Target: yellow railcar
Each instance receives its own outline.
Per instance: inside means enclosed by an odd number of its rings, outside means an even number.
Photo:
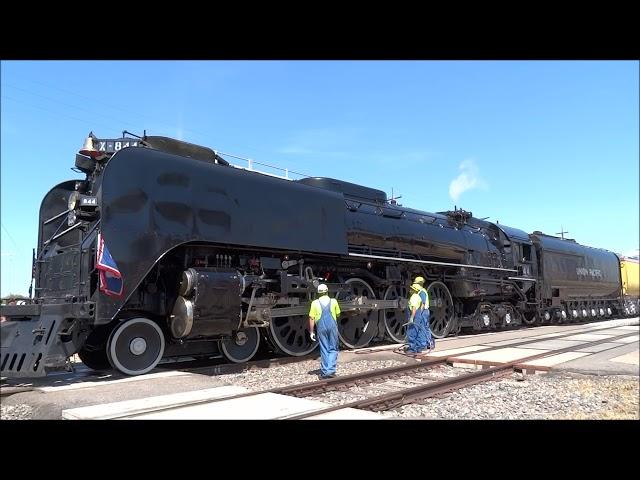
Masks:
[[[622,258],[620,263],[621,265],[621,273],[623,289],[623,293],[625,296],[636,297],[640,297],[640,263],[637,259]]]
[[[627,258],[623,257],[620,259],[621,271],[621,275],[625,309],[625,314],[630,315],[634,315],[640,312],[640,261],[636,258]]]

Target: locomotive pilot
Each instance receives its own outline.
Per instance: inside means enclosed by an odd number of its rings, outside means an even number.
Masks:
[[[339,348],[338,343],[338,336],[337,319],[341,312],[337,300],[328,296],[328,287],[324,284],[320,284],[318,287],[319,298],[312,302],[309,313],[309,328],[311,340],[315,342],[314,325],[315,325],[321,353],[321,372],[319,376],[321,379],[333,377],[335,376]]]

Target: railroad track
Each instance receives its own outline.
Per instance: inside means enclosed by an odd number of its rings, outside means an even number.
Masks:
[[[371,390],[389,390],[381,395],[374,393],[366,398],[283,417],[282,419],[302,419],[316,416],[346,408],[354,408],[378,411],[384,411],[478,383],[489,381],[525,368],[527,362],[579,349],[587,348],[637,335],[636,331],[601,339],[524,357],[502,364],[487,366],[482,370],[442,379],[435,378],[430,371],[436,367],[453,362],[456,357],[425,358],[419,362],[300,384],[242,393],[241,394],[191,401],[128,412],[124,412],[103,418],[131,418],[144,413],[152,413],[255,396],[267,393],[293,396],[303,398],[339,390],[347,392],[354,388],[375,384]],[[520,346],[540,342],[540,337],[510,344],[506,347]],[[551,340],[575,335],[575,331],[564,334],[545,338]],[[474,351],[474,353],[501,349],[506,346],[496,346]],[[358,395],[367,395],[367,391],[359,390]],[[613,326],[600,331],[618,327]]]
[[[199,373],[210,375],[222,375],[238,373],[260,368],[262,369],[274,366],[291,364],[319,358],[319,352],[314,352],[305,356],[293,357],[281,357],[267,358],[241,363],[219,363],[220,358],[213,358],[209,360],[187,360],[163,363],[158,365],[158,370],[171,370],[198,374]],[[6,397],[14,394],[32,391],[39,387],[28,385],[27,382],[21,382],[16,385],[5,383],[5,379],[0,386],[0,397]],[[59,375],[65,374],[74,374],[74,371],[70,372],[55,372]],[[50,379],[57,380],[56,374],[49,376]],[[85,374],[83,371],[76,374],[81,375]],[[121,378],[128,378],[125,375]]]
[[[456,340],[471,338],[477,338],[485,336],[492,336],[499,333],[526,331],[534,331],[546,327],[576,327],[569,330],[565,329],[567,332],[580,330],[583,327],[589,325],[597,325],[608,321],[619,320],[634,320],[639,317],[619,317],[603,320],[592,320],[557,324],[529,325],[516,326],[506,329],[499,329],[491,331],[474,332],[462,335],[449,336],[441,339],[436,339],[437,344],[443,341]],[[357,354],[365,354],[395,349],[405,344],[393,343],[391,344],[349,350]]]
[[[201,360],[184,362],[186,365],[181,362],[161,364],[157,368],[169,369],[194,373],[200,373],[200,372],[217,375],[239,373],[259,368],[268,368],[274,366],[291,364],[319,358],[320,354],[317,350],[310,354],[296,357],[286,356],[266,358],[239,363],[218,363],[214,361]],[[189,364],[193,362],[198,364],[194,365]]]
[[[529,356],[474,372],[406,388],[401,387],[396,391],[364,399],[341,404],[284,417],[291,420],[308,418],[328,413],[345,408],[355,408],[376,411],[384,411],[447,392],[494,379],[509,374],[515,369],[522,368],[527,362],[575,350],[576,346],[572,346]],[[579,347],[582,349],[638,335],[634,332],[585,343]],[[309,396],[312,390],[308,387],[302,385],[290,387],[279,393],[296,396]],[[430,368],[441,363],[441,359],[434,359],[423,363],[421,367]],[[389,378],[382,372],[378,372],[378,375],[370,375],[365,378],[368,380]],[[347,384],[358,380],[343,378],[334,383],[334,387],[340,383]],[[376,372],[366,372],[370,374]],[[407,369],[407,373],[411,370]]]
[[[160,364],[156,367],[161,370],[173,370],[194,373],[200,373],[220,375],[238,373],[258,368],[268,368],[272,366],[291,364],[319,358],[319,353],[317,349],[309,354],[297,357],[287,356],[282,356],[267,358],[263,358],[242,363],[221,363],[222,356],[205,359],[175,360]],[[473,338],[481,336],[490,336],[496,333],[508,331],[527,331],[541,327],[558,325],[545,325],[529,326],[525,325],[519,328],[505,329],[488,332],[480,332],[463,335],[451,336],[439,341],[465,338]],[[32,390],[37,387],[25,386],[28,382],[8,383],[3,378],[0,391],[1,397]],[[341,350],[358,354],[363,354],[379,352],[389,350],[393,350],[399,353],[399,349],[405,344],[393,343],[374,347],[367,347],[359,349]],[[573,328],[568,332],[575,332],[585,325],[601,323],[601,319],[596,321],[576,322],[571,324],[577,328]],[[50,377],[55,379],[55,375],[67,375],[74,372],[75,364],[71,363],[71,370],[54,372]],[[554,338],[560,338],[573,334],[568,333]],[[513,346],[521,345],[514,342]],[[487,351],[486,348],[477,352]],[[420,359],[420,354],[415,358]]]
[[[190,360],[164,363],[157,367],[161,370],[170,370],[209,375],[222,375],[240,373],[256,369],[262,369],[280,365],[285,365],[317,359],[319,355],[317,350],[310,354],[298,357],[283,356],[270,358],[264,358],[243,363],[220,363],[220,358],[214,358],[206,360]],[[46,385],[32,385],[25,383],[7,383],[4,378],[0,390],[0,396],[5,397],[18,393],[27,392]],[[510,345],[494,346],[488,346],[474,351],[473,353],[481,353],[505,347],[516,347],[541,341],[540,336],[527,337],[519,342],[516,337]],[[393,350],[400,354],[399,349],[402,345],[397,343],[384,346],[352,350],[351,352],[357,354],[373,353],[388,350]],[[544,337],[549,340],[561,339],[573,335],[582,330],[585,324],[581,323],[561,334],[552,333]],[[494,333],[478,333],[466,337],[469,338],[485,335],[490,337]],[[418,361],[424,360],[425,355],[413,356]],[[611,327],[601,328],[597,330],[607,330],[621,325],[617,325]],[[56,374],[49,377],[50,379],[57,380]],[[465,337],[449,337],[451,340]],[[57,375],[64,375],[60,371]],[[598,322],[586,322],[589,324]],[[83,371],[77,374],[82,375]]]
[[[320,355],[318,350],[306,355],[297,357],[285,356],[266,358],[240,363],[217,363],[220,359],[190,361],[161,364],[157,367],[164,369],[172,369],[194,373],[205,372],[213,374],[225,374],[240,373],[257,368],[268,368],[272,366],[284,365],[317,359]],[[404,344],[395,343],[376,347],[348,350],[341,350],[358,354],[366,354],[389,350],[398,351]],[[559,339],[573,335],[585,325],[598,322],[574,323],[575,327],[549,339]],[[448,337],[448,339],[471,338],[484,335],[492,335],[500,332],[485,332],[464,336]],[[515,347],[541,341],[538,337],[508,345]],[[487,347],[473,352],[478,353],[503,347]],[[413,357],[419,360],[426,355],[418,355]],[[521,330],[526,331],[526,329],[514,329],[513,331]],[[606,330],[610,328],[602,328]]]

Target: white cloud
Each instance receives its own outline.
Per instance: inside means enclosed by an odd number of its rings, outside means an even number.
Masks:
[[[456,178],[451,181],[449,188],[450,197],[455,201],[459,200],[460,195],[466,191],[477,188],[486,189],[488,184],[480,177],[479,170],[474,159],[470,158],[471,159],[466,159],[460,164],[459,168],[461,172]]]

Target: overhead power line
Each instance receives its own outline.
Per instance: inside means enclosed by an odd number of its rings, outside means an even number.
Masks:
[[[9,83],[5,83],[5,85],[16,90],[73,108],[90,113],[92,117],[101,117],[119,123],[118,130],[124,125],[128,125],[131,127],[137,127],[130,123],[114,117],[108,116],[86,107],[75,105],[25,89]],[[146,118],[152,118],[147,116],[118,107],[96,99],[91,97],[33,80],[28,81],[88,100],[93,103],[99,103],[108,107],[141,117]],[[21,104],[46,111],[55,115],[59,115],[68,118],[85,123],[93,127],[97,125],[111,130],[114,127],[103,124],[72,116],[64,113],[56,112],[41,106],[31,104],[3,94],[3,98],[14,101]],[[245,160],[249,163],[249,169],[253,164],[260,165],[285,172],[287,176],[290,173],[304,177],[310,177],[308,175],[291,170],[287,168],[280,167],[265,163],[259,162],[249,158],[228,153],[219,152],[220,154],[240,159]],[[209,135],[186,128],[182,128],[183,131],[193,133],[207,139]],[[176,126],[170,126],[167,124],[159,123],[170,129],[177,130]]]

